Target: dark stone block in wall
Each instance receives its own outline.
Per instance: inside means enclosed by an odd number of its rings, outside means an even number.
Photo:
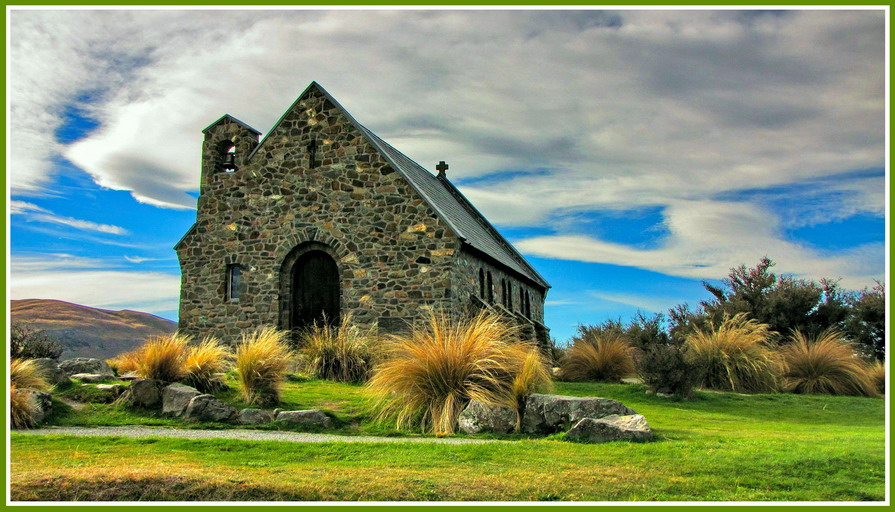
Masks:
[[[411,327],[405,319],[394,317],[380,317],[378,320],[378,325],[380,334],[403,334],[409,332]]]

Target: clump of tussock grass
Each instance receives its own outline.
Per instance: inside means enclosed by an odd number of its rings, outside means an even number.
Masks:
[[[719,326],[704,330],[698,329],[687,336],[686,341],[688,348],[687,355],[689,360],[700,367],[703,372],[702,387],[724,391],[745,392],[772,392],[778,390],[781,367],[780,359],[770,344],[770,332],[767,325],[746,317],[743,312],[732,317],[726,317]]]
[[[40,407],[32,393],[28,392],[29,389],[48,391],[52,388],[46,379],[42,369],[35,364],[33,360],[29,359],[14,358],[10,362],[9,374],[10,378],[10,416],[12,427],[17,429],[33,427],[37,422],[37,416],[40,411]]]
[[[784,389],[792,393],[871,396],[877,396],[877,385],[870,373],[870,369],[866,363],[860,359],[854,346],[846,340],[839,331],[828,329],[813,338],[808,336],[797,330],[792,334],[790,343],[781,348],[780,352],[783,357],[785,365],[784,380]]]
[[[610,330],[602,332],[582,329],[560,361],[558,377],[562,380],[573,381],[596,381],[619,382],[623,378],[635,373],[634,350],[622,333]]]
[[[137,350],[134,351],[126,352],[106,360],[106,362],[113,370],[119,376],[130,373],[137,373],[139,369],[139,360]]]
[[[885,395],[886,373],[885,366],[881,361],[876,361],[868,365],[867,372],[874,385],[875,389],[879,395]]]
[[[39,406],[34,398],[32,394],[23,389],[20,389],[14,384],[10,386],[10,416],[12,428],[17,429],[31,428],[36,424],[36,420],[39,410]]]
[[[186,358],[187,349],[192,337],[176,333],[170,335],[150,337],[145,343],[134,352],[132,357],[137,367],[136,371],[142,378],[157,380],[163,382],[179,382],[186,376],[184,365]]]
[[[216,338],[209,336],[196,345],[188,346],[184,357],[183,370],[184,374],[183,381],[203,392],[210,392],[217,391],[220,387],[221,382],[214,375],[226,371],[229,352],[225,346]]]
[[[243,334],[242,340],[237,347],[235,357],[235,369],[243,398],[247,404],[269,405],[278,403],[280,398],[280,389],[287,373],[293,355],[286,342],[287,332],[270,327],[255,330],[248,335]]]
[[[339,326],[328,326],[325,321],[321,324],[315,323],[302,334],[300,353],[308,371],[318,378],[342,382],[362,382],[368,379],[377,356],[378,342],[376,325],[364,330],[355,325],[350,314],[342,318]]]
[[[34,389],[43,391],[47,391],[51,388],[42,369],[35,364],[33,360],[29,359],[14,358],[10,362],[10,384],[20,389]]]
[[[458,417],[467,403],[474,399],[485,403],[512,407],[518,411],[520,396],[549,385],[550,378],[540,354],[534,355],[536,347],[515,341],[516,330],[505,323],[496,315],[483,312],[471,319],[461,320],[452,319],[443,312],[432,312],[426,324],[416,325],[408,335],[390,336],[390,342],[384,346],[385,358],[376,367],[367,387],[380,420],[394,421],[398,429],[402,429],[418,425],[422,431],[433,431],[440,434],[453,433],[456,429]]]

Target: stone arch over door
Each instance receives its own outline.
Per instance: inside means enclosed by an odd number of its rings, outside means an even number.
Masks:
[[[300,330],[307,327],[315,321],[321,321],[325,313],[328,322],[338,322],[342,313],[341,286],[342,267],[339,256],[331,246],[321,242],[312,241],[300,243],[284,257],[280,272],[280,328],[292,331],[294,336]]]

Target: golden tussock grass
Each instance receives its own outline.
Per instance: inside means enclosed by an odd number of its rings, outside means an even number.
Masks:
[[[215,374],[224,372],[227,367],[229,352],[225,346],[217,339],[209,336],[205,338],[197,345],[187,347],[183,362],[184,382],[204,392],[211,392],[216,390],[217,380]]]
[[[884,395],[885,393],[886,374],[885,365],[879,361],[875,361],[868,366],[867,371],[874,384],[876,390],[879,395]]]
[[[772,392],[778,390],[781,367],[781,360],[769,343],[770,332],[767,325],[748,318],[743,312],[732,317],[726,317],[719,326],[704,330],[698,329],[686,337],[689,348],[687,355],[690,361],[700,366],[705,372],[702,383],[703,387],[718,390],[740,392]]]
[[[133,358],[137,367],[136,371],[141,377],[166,382],[177,382],[182,380],[185,376],[184,364],[188,345],[192,339],[188,336],[176,333],[170,335],[150,337],[143,345],[134,352]]]
[[[343,315],[339,326],[331,326],[315,323],[303,333],[299,351],[310,373],[318,378],[343,382],[362,382],[367,380],[374,365],[379,346],[376,325],[364,330],[353,324],[352,315]]]
[[[120,354],[105,361],[115,371],[117,375],[122,375],[130,373],[137,373],[139,369],[139,355],[136,350]]]
[[[550,380],[546,367],[535,347],[515,341],[516,330],[502,321],[498,316],[484,312],[471,319],[456,320],[441,312],[432,312],[426,324],[415,326],[408,335],[390,337],[390,342],[384,345],[385,358],[376,368],[367,385],[380,419],[394,421],[399,429],[418,426],[424,431],[451,433],[455,431],[459,414],[468,402],[473,399],[490,404],[508,406],[518,410],[519,394],[549,386]]]
[[[44,391],[48,391],[51,387],[46,379],[42,369],[37,366],[33,360],[27,359],[14,358],[10,362],[10,381],[11,385],[21,389],[29,388]]]
[[[19,429],[30,428],[34,426],[39,407],[31,394],[22,389],[18,389],[13,383],[10,387],[10,416],[12,428]]]
[[[559,379],[573,381],[596,381],[619,382],[624,378],[636,372],[633,356],[634,350],[622,334],[614,332],[597,333],[590,331],[575,339],[560,361]]]
[[[858,355],[854,346],[846,340],[839,331],[827,329],[814,338],[805,335],[798,330],[793,333],[790,343],[780,349],[785,363],[784,388],[792,393],[870,396],[878,396],[877,384],[870,372],[870,368]]]
[[[235,368],[241,392],[246,403],[251,404],[267,405],[279,402],[280,392],[281,387],[293,356],[292,352],[286,342],[287,332],[270,327],[258,329],[243,337],[236,350],[235,359]]]

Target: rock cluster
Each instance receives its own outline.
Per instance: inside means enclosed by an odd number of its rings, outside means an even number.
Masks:
[[[110,366],[105,361],[94,358],[75,358],[59,362],[58,367],[65,375],[70,376],[76,374],[97,374],[112,377],[114,373]]]
[[[526,399],[521,418],[521,432],[542,435],[566,431],[566,439],[579,442],[598,443],[621,440],[634,440],[639,441],[652,439],[653,434],[645,418],[618,401],[594,397],[576,397],[540,394],[532,394]],[[459,417],[459,428],[461,432],[473,434],[482,432],[507,433],[514,431],[516,424],[516,413],[512,408],[486,404],[473,400],[467,406]]]

